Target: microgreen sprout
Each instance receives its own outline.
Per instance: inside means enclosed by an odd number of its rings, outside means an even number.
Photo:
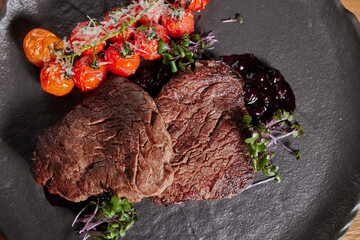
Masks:
[[[91,237],[98,239],[117,239],[125,236],[126,231],[130,229],[134,223],[139,218],[131,202],[130,204],[127,198],[121,199],[116,196],[111,196],[111,194],[107,194],[99,198],[98,196],[95,201],[90,201],[79,213],[76,217],[72,225],[78,224],[82,224],[82,226],[76,233],[84,239]],[[92,213],[86,214],[85,212],[92,207],[94,209]]]
[[[275,156],[275,152],[273,152],[274,146],[278,143],[283,146],[286,150],[295,155],[296,159],[300,161],[301,154],[299,149],[294,150],[285,145],[282,141],[282,139],[290,136],[295,137],[299,137],[305,135],[301,125],[294,122],[294,115],[286,111],[278,109],[272,120],[265,124],[260,121],[256,126],[252,126],[252,117],[249,115],[244,116],[242,123],[244,127],[250,130],[252,136],[245,140],[250,154],[255,171],[262,171],[266,176],[275,177],[276,181],[280,182],[281,178],[278,172],[278,167],[272,164]]]
[[[184,33],[176,43],[173,39],[168,45],[164,40],[159,40],[158,51],[159,54],[162,54],[163,58],[163,64],[170,65],[172,74],[173,73],[177,72],[179,68],[182,71],[186,72],[186,66],[192,63],[197,59],[200,59],[206,50],[210,50],[217,41],[214,36],[212,31],[206,36],[201,37],[199,34],[193,34],[189,35]]]
[[[230,18],[222,20],[223,23],[230,23],[234,22],[243,23],[244,20],[242,16],[238,14],[236,14],[235,18]]]

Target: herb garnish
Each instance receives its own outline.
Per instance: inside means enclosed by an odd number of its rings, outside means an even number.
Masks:
[[[136,28],[136,30],[145,32],[146,36],[147,34],[147,38],[146,42],[149,42],[154,39],[157,40],[161,39],[157,36],[159,34],[156,31],[156,27],[157,25],[153,23],[153,20],[150,21],[150,24],[147,20],[143,15],[144,22],[145,21],[147,25],[148,26],[140,26]]]
[[[168,11],[167,15],[171,17],[174,21],[179,22],[180,22],[182,18],[186,13],[187,10],[191,3],[191,0],[186,0],[186,2],[183,7],[182,4],[171,4],[169,1],[165,0],[164,0],[168,5]]]
[[[192,63],[197,59],[200,59],[206,50],[210,50],[217,41],[214,36],[212,31],[206,36],[200,37],[200,34],[190,34],[192,35],[184,34],[182,35],[179,41],[175,42],[172,40],[170,44],[167,44],[164,40],[159,40],[158,49],[158,53],[163,56],[163,64],[170,65],[172,74],[173,73],[177,72],[179,68],[182,71],[186,72],[186,66]]]
[[[299,137],[305,135],[301,125],[294,122],[294,114],[280,109],[279,108],[271,121],[265,124],[259,121],[256,127],[252,125],[252,117],[249,115],[244,116],[242,122],[244,127],[250,130],[253,135],[245,140],[250,154],[255,171],[262,171],[267,176],[275,176],[275,180],[279,182],[281,181],[280,175],[278,173],[278,167],[274,165],[272,161],[275,155],[273,151],[274,146],[278,143],[283,146],[286,150],[295,155],[297,160],[299,160],[301,156],[300,149],[293,150],[286,146],[281,140],[282,139],[290,136],[295,137]]]
[[[123,40],[124,46],[120,49],[116,47],[112,44],[109,45],[114,48],[116,51],[120,53],[122,58],[126,58],[131,56],[134,55],[135,51],[130,48],[128,43],[125,39],[123,36],[124,42]]]
[[[131,202],[130,204],[127,198],[121,199],[116,196],[112,196],[112,198],[110,194],[101,196],[101,201],[98,196],[96,201],[90,201],[88,205],[83,208],[76,217],[72,225],[73,226],[78,223],[83,224],[82,228],[75,232],[84,239],[91,237],[93,237],[96,239],[117,239],[125,236],[126,231],[130,229],[134,223],[134,222],[138,220],[138,215]],[[88,214],[84,214],[82,218],[80,217],[91,205],[94,209],[93,213]]]

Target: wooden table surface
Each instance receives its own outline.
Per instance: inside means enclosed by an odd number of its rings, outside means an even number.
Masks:
[[[359,213],[354,222],[351,226],[343,240],[360,240],[360,215]],[[354,14],[360,22],[360,0],[341,0],[345,8],[354,13]],[[0,0],[0,10],[1,10],[3,3],[4,0]],[[0,232],[0,240],[2,240],[4,239]]]

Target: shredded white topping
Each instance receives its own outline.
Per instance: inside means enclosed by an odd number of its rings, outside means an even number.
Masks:
[[[71,63],[71,58],[63,58],[57,57],[55,61],[55,63],[59,63],[61,66],[63,70],[60,72],[65,73],[68,75],[74,75],[74,71],[73,73]]]
[[[81,27],[78,25],[82,23],[77,24],[78,31],[76,35],[73,37],[77,39],[78,40],[72,41],[72,47],[74,51],[78,51],[81,50],[82,46],[92,45],[92,46],[103,37],[107,34],[106,33],[101,25],[97,25],[97,24],[94,20],[89,17],[88,17],[90,20],[86,27]]]
[[[97,65],[101,66],[104,65],[111,64],[111,62],[101,62]]]
[[[67,40],[66,35],[62,40],[65,52],[66,51],[70,51],[71,49],[70,42]]]

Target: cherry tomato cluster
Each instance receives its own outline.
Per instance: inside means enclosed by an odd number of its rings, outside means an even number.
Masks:
[[[163,57],[158,52],[159,40],[169,43],[172,38],[178,39],[184,34],[191,34],[194,30],[194,17],[192,11],[202,10],[210,0],[177,0],[171,3],[161,0],[138,0],[132,2],[128,8],[131,12],[124,13],[122,8],[116,8],[108,12],[102,21],[92,20],[78,23],[72,32],[68,41],[63,41],[54,34],[47,30],[38,28],[34,29],[27,34],[23,42],[23,47],[28,60],[36,66],[41,67],[40,80],[42,89],[47,92],[56,96],[62,96],[68,94],[75,85],[83,92],[95,89],[105,79],[108,72],[125,77],[129,76],[135,73],[140,63],[140,56],[146,60],[154,60]],[[148,4],[146,10],[139,2]]]

